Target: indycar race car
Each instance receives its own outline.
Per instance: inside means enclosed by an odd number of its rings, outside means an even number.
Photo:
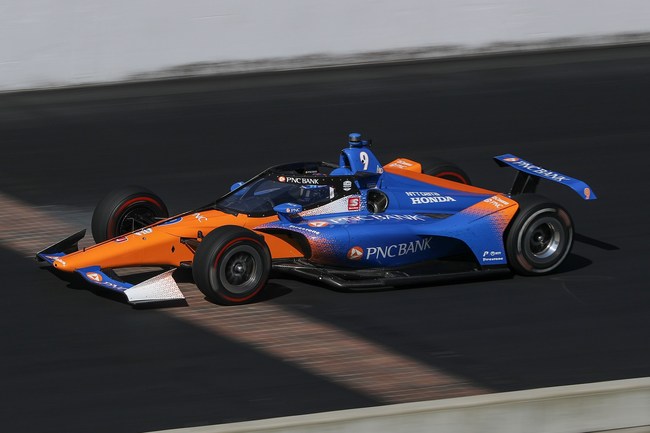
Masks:
[[[90,283],[121,294],[132,304],[184,299],[171,273],[178,267],[191,268],[195,284],[208,299],[221,304],[235,304],[250,301],[264,289],[271,271],[310,280],[338,289],[358,290],[409,285],[514,272],[523,275],[540,275],[555,271],[571,250],[574,230],[571,217],[563,207],[535,193],[539,179],[547,179],[570,187],[586,200],[597,199],[591,188],[582,181],[542,168],[508,153],[494,158],[498,164],[519,170],[509,193],[500,193],[472,186],[465,172],[451,163],[438,162],[423,174],[422,164],[402,157],[382,166],[370,149],[370,143],[355,133],[349,136],[349,146],[341,151],[339,163],[307,162],[284,164],[267,169],[246,182],[237,182],[226,195],[204,206],[169,218],[166,206],[157,195],[139,186],[115,190],[99,202],[92,217],[92,234],[96,244],[79,250],[78,243],[85,235],[85,229],[37,253],[37,258],[64,272],[77,274]],[[117,276],[115,268],[158,266],[168,270],[134,286]]]

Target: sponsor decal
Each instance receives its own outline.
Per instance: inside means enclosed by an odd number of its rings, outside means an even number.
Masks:
[[[372,214],[370,215],[359,215],[342,217],[330,218],[327,221],[334,224],[343,224],[367,221],[418,221],[423,222],[427,220],[423,215],[408,215],[376,214]]]
[[[358,246],[354,246],[349,250],[347,254],[347,258],[351,260],[359,260],[363,258],[364,252],[363,248],[362,248]]]
[[[101,275],[95,272],[87,272],[86,275],[87,278],[96,282],[102,282],[103,279]]]
[[[62,265],[66,266],[66,262],[58,256],[44,256],[47,258],[53,261],[55,261],[62,264]]]
[[[352,188],[352,182],[349,180],[347,180],[343,182],[343,190],[346,191],[346,192],[351,190]]]
[[[435,192],[404,192],[410,199],[412,204],[427,204],[434,203],[453,202],[457,201],[452,197],[450,196],[443,196],[439,193]]]
[[[182,217],[178,217],[171,220],[169,220],[160,224],[162,226],[175,224],[181,221],[182,221],[183,218]]]
[[[149,234],[153,232],[153,229],[151,228],[146,228],[144,229],[134,233],[134,235],[139,236],[143,236],[147,234]]]
[[[298,207],[287,207],[286,209],[285,207],[284,213],[289,214],[295,214],[300,212],[302,210]]]
[[[358,211],[360,210],[361,202],[360,197],[356,196],[354,196],[348,198],[348,210],[351,211]]]
[[[107,281],[103,281],[101,284],[108,287],[114,289],[121,290],[124,288],[114,283]]]
[[[571,179],[568,177],[560,174],[540,167],[523,160],[519,160],[514,162],[513,161],[513,165],[521,167],[530,172],[550,179],[558,182],[562,182]]]
[[[366,259],[373,259],[401,257],[402,256],[417,253],[431,249],[431,237],[405,243],[394,244],[385,246],[369,247],[366,250]]]
[[[280,182],[283,182],[304,185],[321,185],[321,179],[317,178],[298,177],[286,176],[280,176],[276,179]]]
[[[504,161],[507,162],[516,162],[520,160],[519,158],[515,157],[511,157],[509,158],[505,158]]]
[[[120,243],[128,241],[128,237],[126,236],[122,236],[117,238],[116,237],[115,242]]]
[[[442,196],[438,197],[417,197],[411,198],[412,205],[413,204],[424,204],[437,203],[449,202],[453,202],[457,201],[453,198],[449,196]]]
[[[401,159],[397,159],[388,166],[403,169],[407,169],[414,166],[413,165],[412,163],[406,160]]]
[[[325,221],[313,221],[308,223],[308,225],[311,227],[317,227],[315,228],[325,227],[329,225],[329,223]]]
[[[483,201],[494,206],[495,208],[499,209],[503,207],[511,205],[512,204],[508,201],[498,196],[494,196],[483,200]]]
[[[208,220],[208,218],[204,216],[199,213],[196,213],[192,215],[200,222],[203,222]]]
[[[482,261],[483,262],[499,262],[504,260],[503,253],[504,252],[498,251],[489,251],[487,250],[483,252]]]
[[[590,188],[584,188],[584,191],[583,191],[586,198],[589,199],[591,194],[591,192]]]
[[[405,192],[405,194],[409,197],[426,197],[437,196],[441,196],[441,194],[437,192],[427,191],[425,192]]]
[[[304,227],[300,226],[293,225],[289,225],[288,228],[296,230],[303,232],[309,233],[313,235],[320,235],[320,233],[319,231]]]
[[[381,174],[384,172],[383,167],[382,167],[378,165],[377,165],[376,169],[376,173]]]

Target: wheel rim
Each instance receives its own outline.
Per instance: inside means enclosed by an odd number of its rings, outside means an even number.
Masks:
[[[119,219],[116,225],[116,232],[113,236],[117,236],[134,231],[152,224],[156,221],[156,214],[149,206],[139,206],[135,205],[127,209]]]
[[[218,271],[218,278],[225,289],[235,295],[244,295],[257,288],[259,284],[261,267],[259,264],[262,259],[258,251],[250,245],[238,245],[229,249],[215,264]]]
[[[525,233],[522,246],[527,257],[532,261],[539,264],[547,263],[553,260],[561,253],[564,234],[563,224],[555,218],[549,217],[545,217],[536,220],[529,226]]]

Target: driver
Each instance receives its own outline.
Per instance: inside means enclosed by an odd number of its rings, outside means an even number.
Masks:
[[[326,185],[300,185],[299,200],[301,205],[308,205],[328,200],[330,195],[329,192],[330,187]]]

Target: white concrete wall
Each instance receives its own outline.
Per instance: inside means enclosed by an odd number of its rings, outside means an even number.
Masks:
[[[650,429],[650,394],[650,378],[635,379],[495,394],[375,407],[237,423],[169,430],[165,433],[392,433],[397,432],[420,433],[442,432],[447,433],[566,433],[598,432],[647,426],[634,431],[647,433]]]
[[[447,53],[469,52],[502,43],[533,44],[565,38],[579,38],[578,43],[591,43],[593,37],[608,37],[613,41],[627,41],[630,33],[650,33],[650,0],[220,0],[0,0],[0,90],[107,82],[137,78],[220,72],[226,70],[346,63],[358,61],[357,54],[366,54],[365,61],[381,61],[383,57],[367,53],[404,51],[405,55],[435,56]],[[455,46],[453,50],[438,50],[446,46]],[[624,34],[623,38],[612,39],[611,36]]]

